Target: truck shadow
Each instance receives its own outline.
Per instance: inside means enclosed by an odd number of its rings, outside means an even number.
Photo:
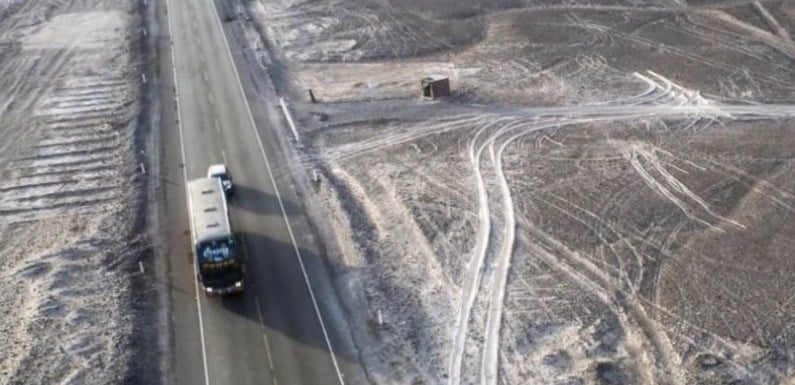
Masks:
[[[232,296],[217,298],[209,298],[207,302],[219,302],[226,310],[263,326],[270,340],[271,349],[287,348],[296,352],[315,352],[315,357],[329,350],[307,283],[308,279],[335,355],[347,379],[358,373],[364,374],[359,350],[354,345],[350,325],[349,313],[338,299],[336,287],[332,281],[351,272],[349,268],[305,248],[298,247],[299,261],[295,245],[271,238],[259,233],[240,233],[240,239],[245,243],[247,252],[244,262],[246,269],[246,292],[241,296]],[[289,348],[290,345],[302,345],[313,349]],[[309,359],[306,357],[292,357],[291,359]],[[356,313],[367,312],[360,308]]]
[[[236,208],[258,214],[266,215],[275,214],[281,215],[282,211],[278,200],[275,195],[269,194],[257,189],[242,185],[235,185],[234,190],[234,194],[229,201],[230,208]],[[288,200],[283,199],[282,202],[285,211],[288,216],[294,216],[298,211],[296,205]]]

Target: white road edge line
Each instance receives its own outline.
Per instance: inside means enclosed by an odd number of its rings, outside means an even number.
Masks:
[[[183,175],[185,186],[186,199],[189,199],[187,185],[188,180],[187,171],[187,164],[185,156],[185,149],[183,136],[183,129],[178,87],[178,82],[175,53],[174,48],[174,36],[172,27],[173,23],[172,13],[173,11],[170,0],[166,0],[168,22],[169,38],[172,44],[168,45],[171,52],[172,66],[172,72],[174,80],[175,97],[180,141]],[[199,292],[198,281],[195,276],[198,272],[195,263],[193,264],[194,274],[194,282],[196,303],[197,305],[201,347],[202,347],[202,354],[203,372],[205,381],[205,385],[210,385],[207,360],[206,345],[204,333],[201,300]]]
[[[255,134],[273,186],[291,241],[293,245],[296,257],[299,263],[304,280],[309,292],[311,300],[323,334],[339,383],[339,384],[344,385],[345,383],[337,361],[315,296],[293,232],[282,200],[259,134],[249,104],[242,86],[241,80],[235,64],[221,20],[214,3],[213,0],[207,0],[216,17],[216,24],[219,28],[223,36],[223,41],[227,51],[228,57],[237,81],[238,87],[249,117],[251,127]]]

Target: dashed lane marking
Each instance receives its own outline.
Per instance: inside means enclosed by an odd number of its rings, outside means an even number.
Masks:
[[[272,357],[267,336],[268,335],[264,333],[262,334],[264,343],[266,349],[266,353],[268,360],[269,367],[272,373],[274,370],[274,366],[272,361]],[[275,375],[274,378],[275,380]]]

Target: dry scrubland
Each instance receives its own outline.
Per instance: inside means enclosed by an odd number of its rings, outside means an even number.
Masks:
[[[139,76],[134,69],[134,39],[139,33],[133,3],[92,0],[0,1],[0,197],[0,352],[0,384],[98,384],[121,383],[129,374],[132,321],[130,267],[141,247],[133,237],[136,210],[131,210],[139,195],[134,188],[137,163],[132,150]]]
[[[791,384],[795,374],[795,224],[795,42],[795,7],[788,1],[537,1],[529,0],[483,1],[351,0],[331,2],[263,1],[249,3],[274,52],[286,68],[301,131],[300,171],[317,170],[323,182],[311,194],[332,257],[342,263],[340,286],[345,290],[368,370],[375,384]],[[455,95],[445,102],[417,101],[417,84],[423,75],[450,76]],[[305,103],[307,87],[313,90],[320,103]],[[385,325],[374,321],[380,309]]]

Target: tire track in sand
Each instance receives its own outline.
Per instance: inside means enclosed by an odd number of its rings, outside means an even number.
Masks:
[[[481,276],[483,263],[488,245],[488,240],[491,229],[491,218],[489,210],[487,189],[480,170],[480,157],[486,145],[482,145],[476,150],[477,139],[491,127],[509,118],[500,118],[486,124],[477,131],[469,143],[469,156],[477,188],[479,205],[478,212],[478,223],[475,247],[469,262],[461,290],[462,294],[460,299],[457,313],[453,343],[448,370],[448,385],[456,385],[460,384],[461,371],[470,315],[475,301]]]

